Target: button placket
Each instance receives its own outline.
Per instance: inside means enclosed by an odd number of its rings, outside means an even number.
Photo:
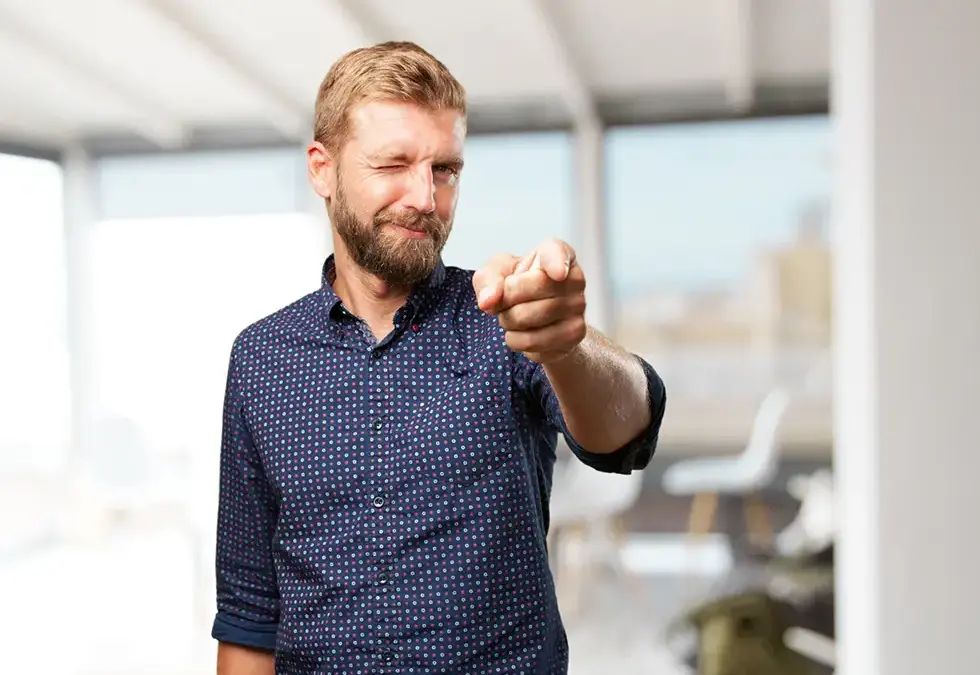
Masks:
[[[382,348],[375,347],[369,360],[369,398],[372,402],[369,421],[371,456],[370,463],[371,505],[374,512],[374,562],[376,566],[375,581],[372,600],[375,636],[378,647],[378,659],[382,667],[390,666],[396,659],[390,641],[391,582],[392,578],[389,545],[386,530],[390,523],[387,517],[392,497],[384,460],[389,433],[391,400],[385,385],[389,375],[388,360],[383,357],[390,344]]]

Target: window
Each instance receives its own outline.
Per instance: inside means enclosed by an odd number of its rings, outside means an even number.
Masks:
[[[183,446],[215,460],[219,441],[222,399],[230,347],[237,333],[251,323],[318,288],[324,254],[324,225],[305,214],[287,215],[104,221],[95,226],[92,244],[93,327],[99,415],[128,418],[137,424],[160,452]]]
[[[473,136],[467,141],[466,164],[460,184],[460,194],[454,228],[446,247],[444,257],[447,264],[475,270],[497,253],[524,254],[549,237],[568,239],[572,230],[573,186],[572,148],[569,136],[563,133],[522,134]]]
[[[616,309],[615,332],[620,341],[654,361],[670,385],[674,403],[665,436],[675,440],[685,422],[686,402],[713,402],[728,406],[723,414],[736,421],[726,442],[744,443],[756,402],[778,382],[803,392],[813,381],[811,375],[826,367],[831,328],[830,250],[826,237],[827,205],[831,194],[830,129],[827,117],[816,116],[616,129],[607,136],[607,196],[610,268]],[[821,430],[803,441],[830,442],[829,409],[798,428]],[[704,409],[690,416],[690,435],[683,440],[698,442],[708,437],[704,421]]]

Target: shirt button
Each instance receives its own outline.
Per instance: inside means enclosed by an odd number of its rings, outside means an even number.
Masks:
[[[379,584],[384,585],[386,585],[389,581],[389,576],[386,572],[381,572],[378,576],[378,580]]]
[[[373,350],[371,354],[372,358],[376,360],[381,358],[383,355],[383,351],[377,348]]]
[[[379,431],[383,428],[385,423],[385,419],[383,417],[381,418],[377,418],[374,422],[374,429]]]
[[[384,661],[388,663],[392,662],[394,658],[393,652],[389,648],[385,648],[381,650],[381,656]]]
[[[378,495],[373,498],[372,502],[374,507],[380,509],[385,505],[385,499],[383,495]]]

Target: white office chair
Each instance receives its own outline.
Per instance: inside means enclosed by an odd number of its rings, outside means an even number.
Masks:
[[[713,526],[720,494],[742,497],[751,537],[769,541],[773,535],[768,513],[757,494],[773,481],[776,473],[778,457],[778,431],[791,402],[790,391],[784,387],[776,387],[764,398],[756,413],[749,440],[743,452],[735,457],[696,459],[678,462],[667,470],[663,478],[663,488],[671,495],[694,496],[689,521],[689,532],[694,535],[706,534]]]
[[[563,611],[571,616],[577,612],[585,588],[599,564],[606,564],[620,577],[626,577],[623,554],[627,533],[623,517],[636,502],[642,489],[643,472],[635,471],[628,475],[602,473],[573,458],[556,468],[550,503],[550,526],[552,549],[557,551],[556,572],[559,596],[563,603]]]
[[[776,553],[783,556],[802,556],[819,552],[831,546],[836,538],[837,528],[836,499],[833,473],[828,469],[820,469],[810,475],[795,476],[789,481],[788,490],[793,497],[801,502],[800,509],[795,519],[776,536],[775,547]]]

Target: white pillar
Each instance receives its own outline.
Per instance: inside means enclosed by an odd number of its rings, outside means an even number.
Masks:
[[[842,533],[838,561],[838,615],[839,671],[840,675],[973,675],[977,667],[972,653],[980,625],[980,547],[978,543],[980,444],[980,147],[980,3],[970,0],[833,0],[834,115],[836,127],[837,199],[835,225],[836,298],[835,461],[839,482]]]
[[[78,449],[83,433],[91,422],[96,401],[94,363],[92,300],[88,267],[91,259],[90,244],[93,228],[99,217],[96,179],[90,158],[82,148],[68,148],[63,157],[63,200],[67,275],[67,335],[70,375],[71,407],[71,452]]]
[[[580,264],[585,271],[587,280],[587,319],[591,325],[604,332],[612,331],[613,304],[606,252],[607,248],[606,215],[605,210],[604,131],[599,121],[587,121],[579,124],[574,133],[574,145],[575,185],[577,216],[572,244]]]

